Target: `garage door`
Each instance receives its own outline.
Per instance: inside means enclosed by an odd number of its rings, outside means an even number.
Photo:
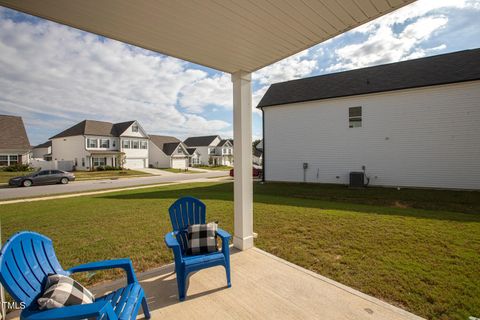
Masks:
[[[145,168],[145,159],[129,159],[127,158],[125,163],[125,167],[129,169],[141,168]]]
[[[186,159],[184,158],[172,158],[172,168],[181,169],[186,169]]]

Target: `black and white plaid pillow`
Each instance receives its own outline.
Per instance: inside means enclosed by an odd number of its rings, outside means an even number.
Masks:
[[[217,242],[217,223],[214,222],[206,224],[196,224],[188,226],[187,230],[188,248],[187,254],[200,254],[209,253],[213,252],[218,251]]]
[[[58,308],[66,306],[94,303],[94,295],[79,283],[71,278],[67,276],[57,274],[53,274],[48,276],[43,294],[37,301],[40,309],[49,309]]]

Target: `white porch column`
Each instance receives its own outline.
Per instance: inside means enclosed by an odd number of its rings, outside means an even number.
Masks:
[[[233,90],[234,153],[234,233],[233,242],[235,247],[241,250],[245,250],[253,247],[253,193],[252,170],[252,103],[251,74],[240,71],[236,73],[232,74]]]

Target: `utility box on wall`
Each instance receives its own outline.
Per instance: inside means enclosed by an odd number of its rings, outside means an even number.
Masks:
[[[364,176],[364,172],[350,172],[350,174],[349,187],[358,188],[363,188],[365,184],[364,180],[365,174]]]

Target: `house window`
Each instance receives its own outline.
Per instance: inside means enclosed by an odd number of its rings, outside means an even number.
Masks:
[[[132,148],[135,149],[139,149],[139,141],[137,140],[133,140],[132,143]]]
[[[147,141],[141,141],[141,149],[147,149]]]
[[[177,150],[177,152],[178,154],[182,154],[183,152],[181,148],[179,147]]]
[[[106,164],[106,158],[102,157],[93,157],[93,165],[94,167],[101,166],[105,166]]]
[[[110,146],[110,140],[108,139],[100,139],[100,147],[103,148],[109,148]]]
[[[112,140],[112,147],[114,147],[115,149],[116,145],[116,140]]]
[[[133,126],[132,124],[132,132],[138,132],[139,130],[138,125],[134,124]]]
[[[358,107],[350,107],[349,110],[349,128],[362,127],[362,107],[360,106],[356,106]]]
[[[6,155],[0,155],[0,166],[8,166],[8,156]]]
[[[97,148],[98,146],[98,140],[96,139],[89,139],[91,138],[87,139],[87,144],[88,148]]]
[[[130,140],[123,140],[123,148],[128,149],[130,148]]]
[[[11,155],[9,156],[10,160],[10,164],[12,164],[18,162],[18,156],[16,155]]]

